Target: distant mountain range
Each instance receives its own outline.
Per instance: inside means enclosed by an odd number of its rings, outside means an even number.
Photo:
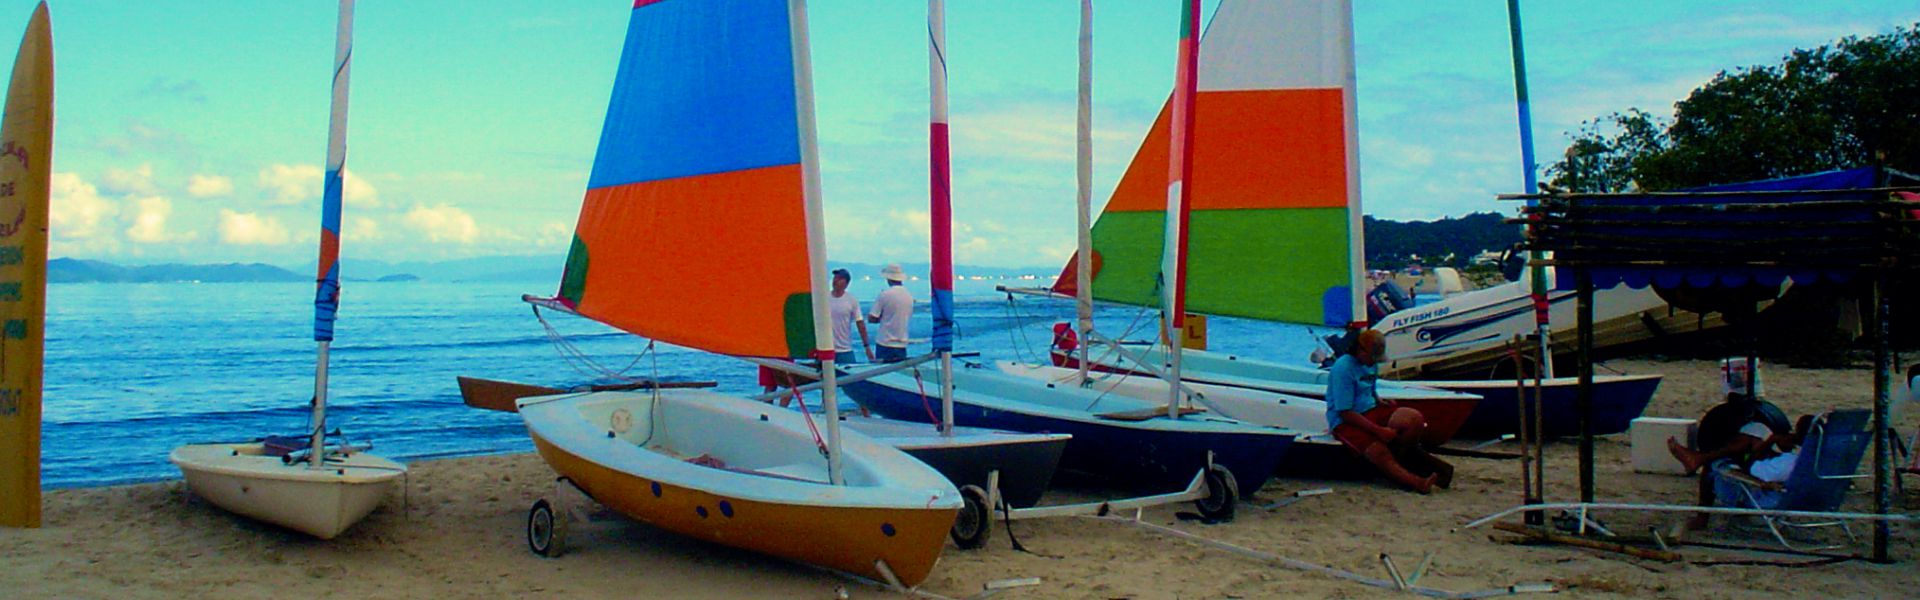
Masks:
[[[1493,213],[1477,213],[1458,218],[1405,222],[1365,218],[1368,263],[1373,268],[1398,268],[1417,255],[1427,266],[1460,265],[1482,250],[1502,250],[1520,240],[1520,228],[1503,223],[1503,216]],[[351,259],[342,264],[343,277],[349,281],[405,282],[415,280],[447,282],[474,281],[559,281],[566,260],[562,254],[482,257],[439,261],[388,261]],[[290,269],[262,263],[123,265],[94,260],[60,258],[49,261],[48,282],[63,283],[94,282],[256,282],[311,281],[318,265],[311,263]],[[1005,267],[955,265],[955,274],[962,277],[1007,278],[1031,275],[1046,277],[1059,273],[1060,265]],[[830,261],[829,268],[847,268],[856,278],[877,277],[884,264]],[[925,278],[931,269],[927,263],[902,263],[908,275]]]
[[[52,283],[259,282],[312,281],[318,265],[304,265],[291,269],[260,263],[123,265],[103,261],[58,257],[48,262],[48,281]],[[343,277],[349,281],[394,282],[423,281],[457,282],[464,281],[558,281],[565,261],[563,256],[502,256],[438,261],[389,262],[372,260],[358,260],[343,264]],[[957,265],[956,274],[963,277],[1016,277],[1022,275],[1052,275],[1057,267],[1004,268]],[[830,268],[847,268],[856,278],[877,277],[883,264],[829,262]],[[925,262],[902,265],[909,275],[926,277],[930,268]]]

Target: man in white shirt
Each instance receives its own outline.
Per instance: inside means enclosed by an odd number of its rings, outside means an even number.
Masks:
[[[862,350],[868,362],[874,361],[874,356],[865,320],[861,318],[861,312],[858,300],[846,290],[850,282],[850,273],[845,269],[837,269],[832,272],[832,285],[829,301],[836,364],[844,365],[858,362],[851,346],[852,330],[857,326],[862,343]]]
[[[913,310],[913,296],[903,285],[905,275],[900,265],[896,263],[887,265],[880,273],[888,281],[888,288],[879,295],[868,315],[868,321],[879,324],[880,333],[874,357],[877,362],[886,363],[904,360],[907,354],[908,339],[908,326]]]

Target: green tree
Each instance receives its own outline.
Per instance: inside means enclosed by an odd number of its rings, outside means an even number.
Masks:
[[[1920,24],[1869,38],[1848,37],[1818,48],[1793,50],[1778,64],[1722,72],[1677,104],[1670,122],[1635,108],[1587,122],[1572,138],[1563,160],[1547,168],[1551,184],[1574,191],[1624,191],[1637,184],[1642,189],[1659,190],[1796,175],[1879,163],[1910,172],[1920,163]]]

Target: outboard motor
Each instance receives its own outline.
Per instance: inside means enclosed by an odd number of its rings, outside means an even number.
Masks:
[[[1391,280],[1387,280],[1374,287],[1368,294],[1366,300],[1370,322],[1378,322],[1385,316],[1412,306],[1414,302],[1403,289]]]

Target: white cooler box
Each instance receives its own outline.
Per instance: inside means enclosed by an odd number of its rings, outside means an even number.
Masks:
[[[1655,473],[1684,475],[1685,471],[1680,462],[1673,457],[1667,446],[1667,439],[1672,438],[1686,445],[1691,445],[1695,424],[1693,419],[1653,417],[1641,417],[1633,420],[1630,427],[1630,453],[1634,471],[1644,473]]]

